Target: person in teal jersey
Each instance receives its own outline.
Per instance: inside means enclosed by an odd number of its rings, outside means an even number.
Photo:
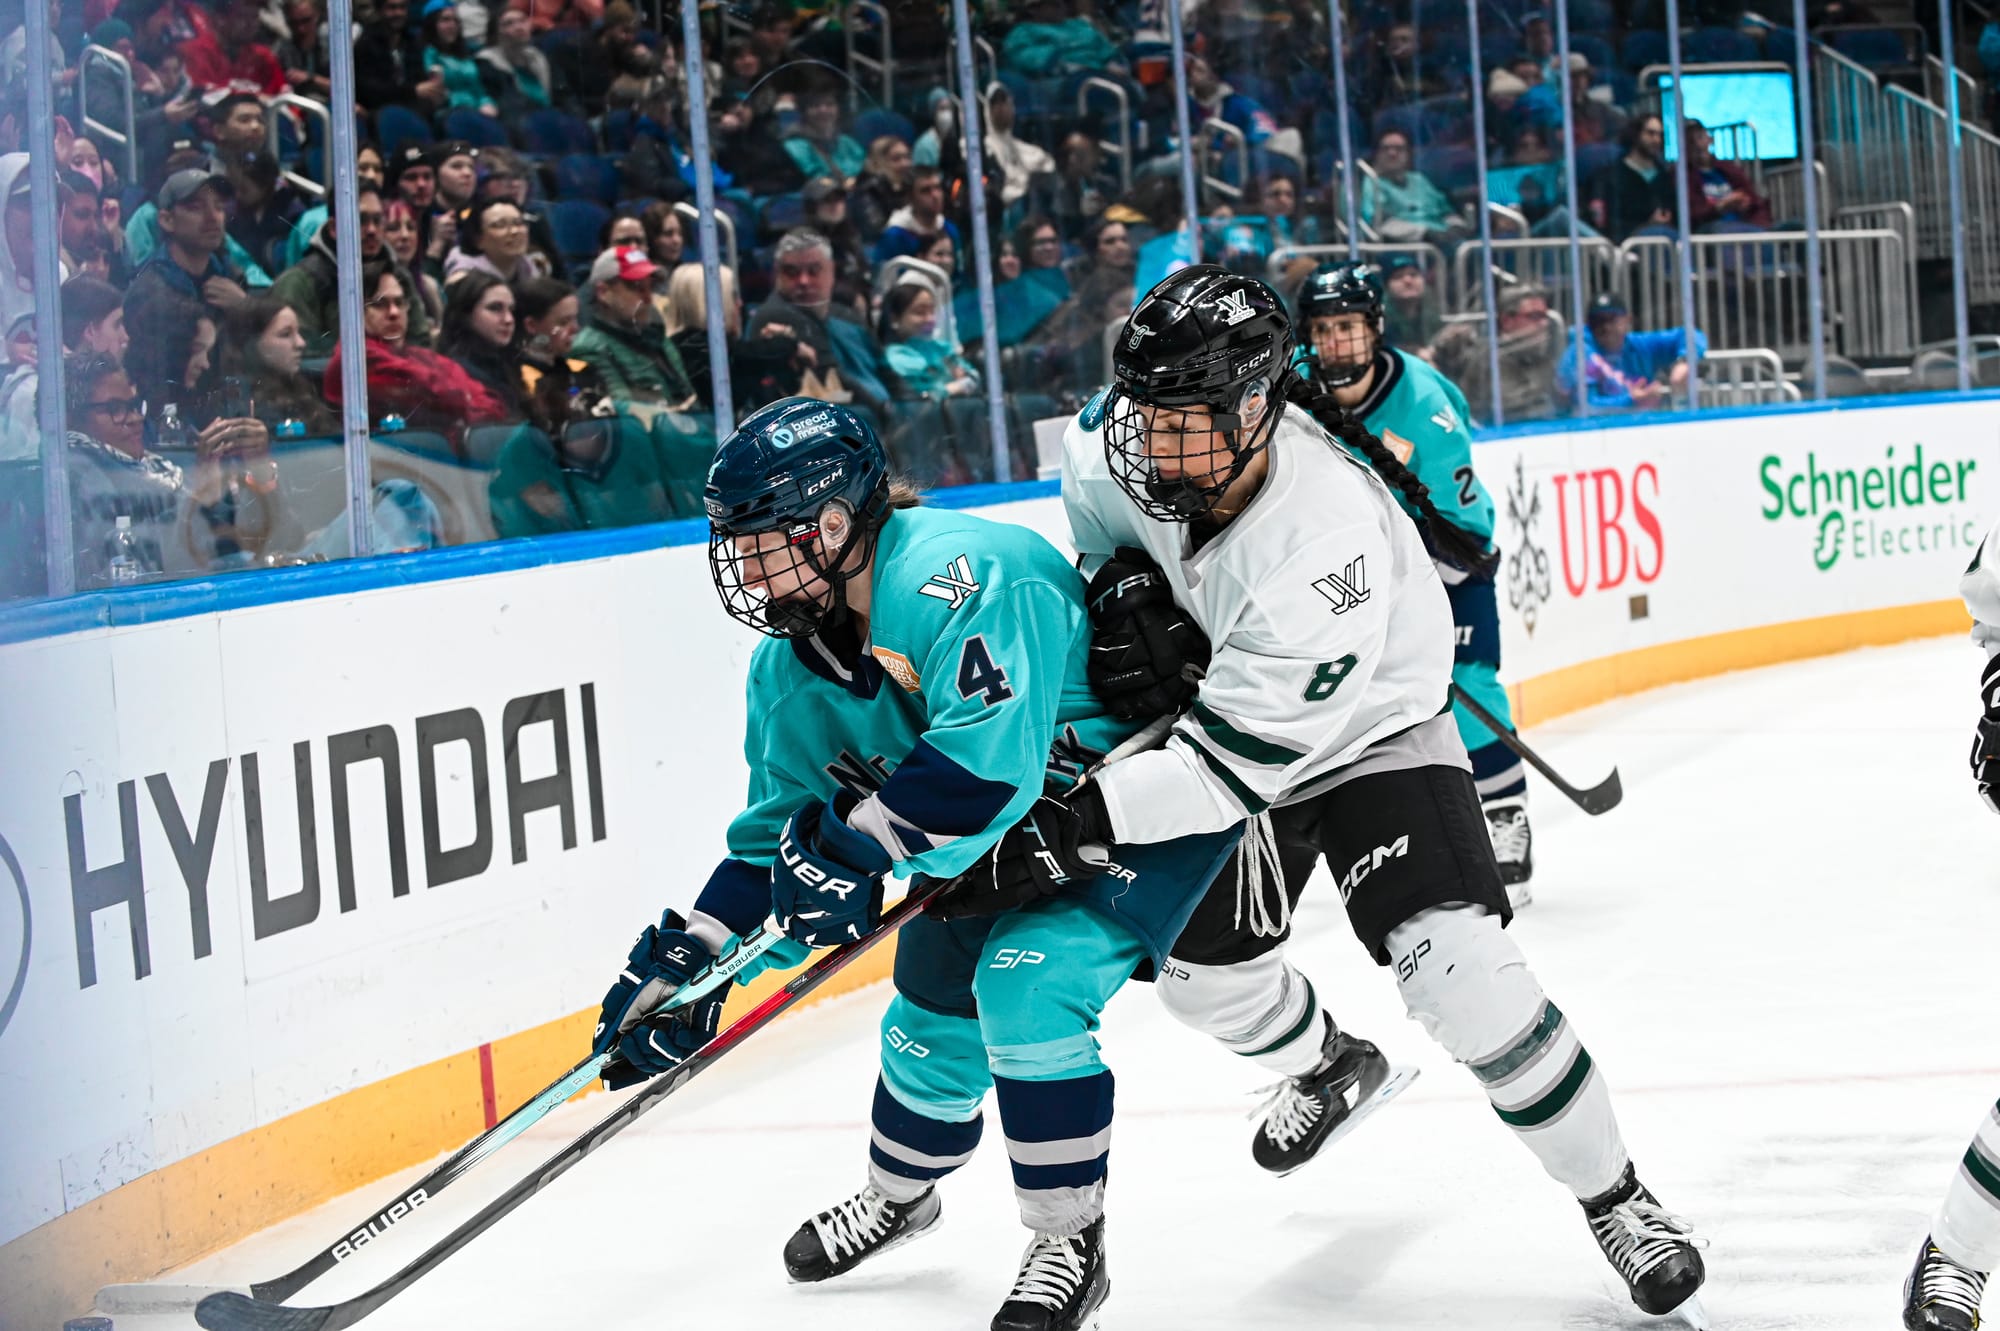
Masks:
[[[1472,466],[1469,407],[1458,388],[1427,362],[1384,342],[1384,281],[1380,266],[1352,261],[1314,275],[1299,296],[1300,316],[1310,335],[1298,358],[1298,371],[1350,412],[1416,475],[1445,519],[1492,548],[1496,507]],[[1514,909],[1529,904],[1532,859],[1524,767],[1518,757],[1454,697],[1453,710],[1473,771],[1495,852]],[[1499,681],[1500,641],[1495,582],[1440,561],[1458,632],[1452,682],[1501,722],[1511,725],[1510,701]]]
[[[866,1187],[800,1226],[783,1253],[794,1281],[822,1281],[934,1227],[940,1214],[935,1183],[969,1159],[981,1135],[985,1094],[995,1093],[1023,1220],[1034,1233],[1014,1287],[991,1324],[1004,1331],[1080,1327],[1108,1293],[1101,1243],[1113,1083],[1094,1036],[1103,1005],[1130,975],[1155,970],[1240,837],[1237,828],[1129,850],[1094,875],[1005,877],[991,866],[1018,860],[1037,826],[1037,812],[1136,728],[1105,713],[1088,684],[1089,623],[1081,578],[1057,549],[1029,529],[918,505],[917,495],[889,478],[882,442],[862,417],[842,406],[793,397],[754,412],[718,451],[705,488],[712,574],[728,614],[765,634],[748,668],[748,801],[727,831],[728,852],[685,918],[672,910],[642,933],[605,1001],[593,1049],[618,1052],[634,1077],[669,1070],[715,1034],[719,995],[661,1015],[659,1003],[772,914],[790,937],[770,954],[795,966],[807,949],[861,938],[878,920],[888,877],[965,878],[899,935],[894,995],[884,1016]]]

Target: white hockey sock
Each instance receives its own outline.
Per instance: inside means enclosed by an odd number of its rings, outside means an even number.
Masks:
[[[1955,1173],[1932,1227],[1932,1241],[1953,1261],[1986,1274],[2000,1268],[2000,1102],[1983,1119]]]
[[[1296,1077],[1315,1070],[1322,1058],[1325,1029],[1311,981],[1288,963],[1281,947],[1256,958],[1226,966],[1203,966],[1169,957],[1153,987],[1167,1010],[1183,1023],[1216,1038],[1227,1049],[1279,1074]]]
[[[1617,1185],[1629,1160],[1603,1078],[1569,1022],[1541,990],[1520,951],[1495,918],[1477,907],[1428,909],[1389,933],[1386,945],[1396,964],[1408,1013],[1479,1079],[1497,1113],[1539,1159],[1548,1173],[1581,1199],[1600,1195]]]

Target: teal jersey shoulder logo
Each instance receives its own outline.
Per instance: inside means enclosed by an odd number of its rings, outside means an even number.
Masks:
[[[1107,387],[1099,390],[1086,404],[1078,416],[1078,423],[1085,431],[1096,430],[1102,423],[1108,409],[1108,401],[1111,390]]]

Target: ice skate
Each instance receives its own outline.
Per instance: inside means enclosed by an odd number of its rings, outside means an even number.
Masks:
[[[1486,801],[1482,806],[1502,881],[1507,886],[1510,904],[1516,911],[1532,903],[1532,892],[1528,885],[1533,872],[1532,853],[1532,835],[1524,797],[1517,795]]]
[[[1026,1250],[1012,1291],[991,1322],[991,1331],[1076,1331],[1096,1325],[1098,1312],[1107,1297],[1109,1289],[1103,1242],[1104,1219],[1100,1217],[1079,1234],[1069,1236],[1037,1233]]]
[[[804,1222],[785,1245],[784,1262],[791,1281],[811,1284],[841,1275],[867,1259],[933,1231],[940,1224],[941,1206],[934,1186],[910,1204],[888,1200],[871,1183],[854,1196]]]
[[[1628,1164],[1622,1179],[1610,1192],[1582,1202],[1589,1227],[1608,1261],[1626,1283],[1633,1301],[1641,1310],[1657,1316],[1677,1312],[1692,1326],[1701,1327],[1707,1324],[1694,1297],[1706,1275],[1699,1249],[1707,1242],[1695,1236],[1689,1222],[1665,1210],[1637,1180],[1634,1167]]]
[[[1393,1069],[1374,1044],[1337,1030],[1328,1020],[1321,1067],[1311,1073],[1287,1079],[1268,1088],[1268,1097],[1260,1109],[1262,1120],[1253,1141],[1253,1157],[1262,1168],[1282,1176],[1294,1171],[1406,1088],[1417,1076],[1417,1069]]]
[[[1987,1274],[1963,1266],[1944,1255],[1927,1236],[1904,1288],[1903,1324],[1907,1331],[1973,1331],[1981,1325],[1979,1310]]]

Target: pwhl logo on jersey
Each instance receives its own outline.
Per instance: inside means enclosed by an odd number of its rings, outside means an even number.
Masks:
[[[968,556],[962,554],[951,561],[943,574],[934,575],[918,589],[920,594],[947,601],[951,610],[955,610],[969,598],[980,590],[980,586],[974,579]]]
[[[1845,556],[1855,562],[1939,551],[1976,549],[1982,532],[1980,517],[1967,502],[1968,481],[1978,465],[1977,459],[1918,444],[1905,447],[1886,445],[1879,465],[1835,466],[1808,450],[1801,465],[1778,454],[1765,455],[1759,466],[1759,483],[1766,497],[1760,513],[1768,522],[1797,524],[1807,538],[1804,544],[1817,570],[1830,572]]]
[[[1315,581],[1312,587],[1330,602],[1335,615],[1342,614],[1367,601],[1370,595],[1365,572],[1365,557],[1358,556],[1355,560],[1347,564],[1342,572],[1328,575]]]

